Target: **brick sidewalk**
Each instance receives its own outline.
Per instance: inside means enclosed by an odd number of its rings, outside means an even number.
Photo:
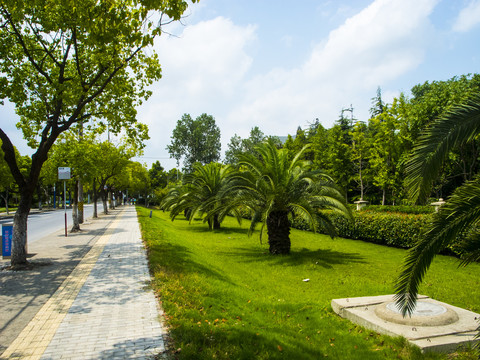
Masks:
[[[150,278],[145,253],[142,244],[138,221],[134,207],[126,207],[110,225],[64,282],[2,355],[0,359],[151,359],[164,351],[163,335],[165,331],[160,322],[158,305],[155,297],[149,286]]]

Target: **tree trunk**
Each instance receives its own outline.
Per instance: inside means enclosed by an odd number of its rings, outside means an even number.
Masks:
[[[364,187],[362,173],[362,159],[360,158],[359,176],[360,184],[361,196],[360,200],[363,201],[364,199]]]
[[[112,196],[111,191],[108,191],[106,195],[108,199],[108,204],[110,209],[114,209],[112,200]]]
[[[27,241],[27,222],[33,198],[33,192],[27,191],[21,192],[20,202],[17,210],[14,217],[14,221],[12,239],[12,248],[11,265],[14,266],[23,265],[27,264],[26,255],[27,257],[27,251],[26,247]]]
[[[103,210],[104,214],[108,214],[107,199],[107,195],[104,190],[102,194],[103,209],[104,208]]]
[[[383,188],[382,193],[382,206],[384,206],[386,201],[386,190],[387,189]]]
[[[97,218],[98,217],[97,208],[97,191],[95,182],[96,182],[94,177],[93,182],[93,199],[94,205],[93,218]]]
[[[42,200],[41,187],[39,182],[37,185],[38,207],[39,208],[37,209],[42,210]]]
[[[275,255],[278,254],[289,254],[290,252],[291,244],[289,236],[290,232],[290,223],[288,217],[288,213],[285,211],[276,211],[270,213],[267,218],[267,225],[269,248],[270,253]]]
[[[218,218],[218,215],[214,215],[213,220],[213,229],[216,230],[220,229],[221,227],[221,225]]]
[[[78,183],[78,222],[79,224],[83,224],[84,222],[84,201],[83,186],[83,182],[81,177],[80,176]]]
[[[74,194],[72,204],[72,215],[73,225],[71,231],[72,232],[76,232],[80,231],[80,226],[78,216],[78,189],[79,181],[77,180],[75,181],[74,190]]]

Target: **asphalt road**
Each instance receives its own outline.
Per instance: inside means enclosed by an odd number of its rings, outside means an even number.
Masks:
[[[57,209],[55,210],[50,210],[42,212],[35,212],[30,214],[28,219],[27,240],[29,244],[48,235],[63,229],[65,229],[65,209]],[[84,218],[85,220],[93,216],[93,204],[88,204],[84,206]],[[71,215],[72,211],[71,209],[66,209],[67,217],[67,229],[69,232],[73,224]],[[10,217],[0,219],[0,224],[5,223],[11,223],[13,220],[13,212]],[[100,201],[97,205],[97,212],[99,213],[103,211],[103,205]]]

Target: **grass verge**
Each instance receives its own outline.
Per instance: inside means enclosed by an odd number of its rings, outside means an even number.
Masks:
[[[154,278],[153,285],[162,303],[174,348],[170,353],[174,358],[185,359],[428,359],[474,359],[474,354],[470,351],[450,355],[434,354],[422,354],[403,339],[388,337],[355,325],[335,314],[330,307],[330,301],[336,298],[393,294],[393,282],[399,271],[406,251],[363,242],[338,238],[333,240],[326,236],[293,230],[291,234],[292,252],[289,256],[269,256],[267,244],[260,244],[257,236],[247,237],[247,223],[240,227],[231,219],[227,219],[218,231],[208,231],[207,226],[199,221],[191,223],[179,218],[172,223],[166,213],[154,210],[152,218],[148,218],[151,210],[137,207],[143,238],[148,248],[150,268]],[[421,293],[442,301],[480,313],[480,264],[473,264],[465,268],[458,268],[458,260],[439,255],[430,269],[421,289]]]
[[[9,206],[9,212],[10,214],[14,214],[17,209],[16,207],[15,207],[10,208]],[[4,207],[0,207],[0,213],[4,213],[6,212],[6,208]]]

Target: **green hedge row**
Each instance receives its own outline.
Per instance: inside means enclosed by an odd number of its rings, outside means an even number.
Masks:
[[[378,244],[401,248],[412,248],[419,239],[424,228],[432,219],[433,213],[424,213],[412,214],[396,212],[370,211],[362,211],[353,211],[353,223],[335,212],[328,212],[328,215],[336,228],[339,237],[356,240],[360,240]],[[290,222],[292,227],[301,230],[310,230],[310,226],[301,219],[294,219]],[[461,256],[463,250],[457,245],[453,245],[441,252],[443,254]],[[244,218],[249,218],[247,211]],[[322,233],[321,229],[318,230]]]
[[[435,207],[430,205],[421,206],[415,205],[416,206],[398,205],[367,205],[360,211],[365,212],[369,212],[392,213],[416,214],[431,214],[435,212]]]
[[[342,216],[331,211],[328,215],[337,229],[339,237],[357,240],[361,240],[374,243],[402,248],[411,248],[419,238],[423,228],[432,217],[428,214],[419,214],[389,213],[366,211],[353,211],[354,222],[349,221]],[[292,227],[302,230],[310,230],[309,226],[301,220],[295,219],[292,223]]]
[[[354,222],[350,222],[342,216],[332,212],[328,214],[336,228],[339,237],[356,240],[361,240],[378,244],[402,248],[412,248],[419,239],[424,228],[432,218],[433,214],[420,214],[384,213],[357,211],[353,211]],[[463,257],[464,250],[457,242],[440,252],[442,254]],[[310,230],[309,226],[301,221],[295,220],[292,223],[292,227],[302,230]],[[467,236],[469,232],[459,235],[459,241]]]
[[[332,213],[329,216],[337,228],[339,236],[345,238],[361,240],[385,245],[403,248],[411,248],[419,238],[423,228],[431,218],[431,215],[420,215],[396,213],[385,213],[365,212],[353,212],[354,222],[349,222],[342,216]]]

